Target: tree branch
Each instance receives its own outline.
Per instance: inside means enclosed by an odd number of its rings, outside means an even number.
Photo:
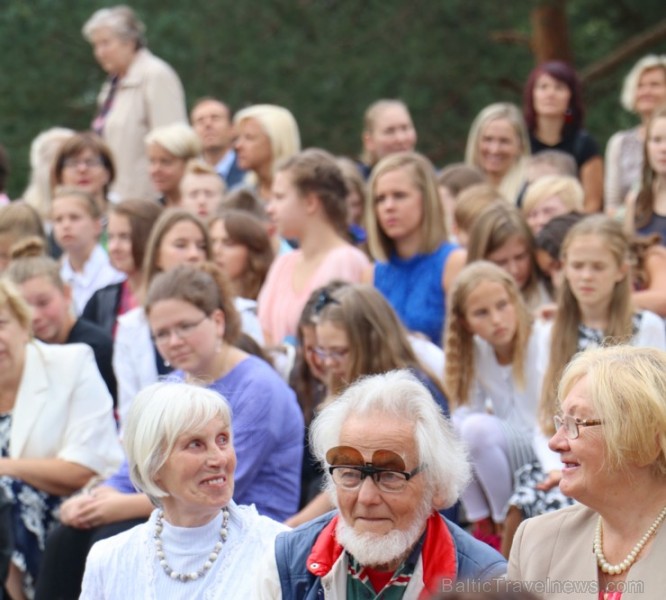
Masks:
[[[602,59],[593,63],[585,68],[580,73],[581,80],[586,84],[590,82],[601,78],[616,69],[619,65],[632,56],[646,51],[662,40],[666,39],[666,18],[651,28],[630,38],[622,44],[613,52]]]

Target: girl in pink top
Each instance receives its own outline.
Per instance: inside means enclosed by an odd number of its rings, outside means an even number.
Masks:
[[[295,336],[300,314],[311,292],[335,279],[358,283],[371,265],[364,253],[345,241],[347,190],[343,176],[332,155],[320,149],[309,149],[298,154],[279,166],[274,178],[271,198],[266,210],[283,238],[298,241],[299,249],[278,257],[271,267],[259,297],[259,316],[267,344],[278,344]]]

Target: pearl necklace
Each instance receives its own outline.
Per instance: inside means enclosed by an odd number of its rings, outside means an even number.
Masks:
[[[665,506],[640,540],[635,545],[624,560],[615,565],[611,565],[605,558],[602,547],[602,521],[600,516],[598,520],[593,547],[598,565],[602,572],[612,575],[620,574],[630,568],[648,541],[655,533],[662,522],[666,517],[666,506]]]
[[[189,573],[179,573],[173,569],[168,565],[163,547],[163,542],[161,536],[163,528],[163,511],[159,510],[156,520],[155,532],[153,537],[155,543],[156,553],[160,564],[168,576],[173,580],[178,580],[182,582],[194,581],[204,576],[207,571],[210,570],[218,556],[228,536],[228,532],[229,512],[227,506],[222,509],[223,518],[220,533],[220,541],[216,543],[212,551],[208,556],[203,566],[198,571]]]

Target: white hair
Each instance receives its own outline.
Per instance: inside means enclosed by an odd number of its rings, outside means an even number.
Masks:
[[[430,498],[426,497],[420,506],[414,508],[412,521],[406,530],[394,529],[385,534],[379,534],[371,532],[359,533],[343,519],[339,519],[336,528],[336,539],[361,565],[374,567],[387,564],[405,555],[417,542],[424,528],[424,524],[431,513]]]
[[[193,128],[184,123],[178,122],[155,128],[146,135],[145,140],[146,145],[157,144],[161,146],[171,154],[178,158],[189,160],[198,157],[201,153],[202,148],[200,140]]]
[[[84,37],[88,42],[92,42],[92,37],[97,30],[104,28],[108,28],[119,38],[124,40],[135,41],[137,49],[146,46],[146,39],[145,37],[146,27],[131,8],[125,5],[119,5],[112,7],[99,9],[87,20],[82,29],[82,33]]]
[[[168,458],[178,438],[188,432],[198,431],[213,419],[220,418],[231,427],[231,410],[226,400],[215,391],[189,384],[176,382],[160,382],[144,388],[132,401],[124,431],[123,441],[128,461],[131,480],[137,488],[144,492],[154,501],[169,494],[155,483],[155,477]]]
[[[645,71],[653,69],[662,69],[666,76],[666,55],[660,55],[651,54],[643,57],[635,64],[625,78],[623,84],[620,100],[621,105],[629,112],[635,112],[636,95],[640,78]]]
[[[402,419],[414,425],[414,436],[421,464],[425,466],[423,474],[429,484],[432,494],[441,496],[447,506],[453,505],[470,478],[470,469],[466,454],[450,423],[446,418],[426,387],[408,370],[396,370],[383,374],[370,376],[359,379],[337,398],[328,404],[313,421],[310,432],[311,446],[315,455],[322,465],[326,466],[325,454],[329,449],[338,445],[341,430],[346,420],[352,415],[360,415],[376,412],[385,413]],[[334,492],[334,486],[328,473],[324,467],[327,489]]]

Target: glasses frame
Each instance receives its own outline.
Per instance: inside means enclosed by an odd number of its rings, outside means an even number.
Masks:
[[[196,322],[187,322],[181,323],[175,326],[151,336],[152,341],[157,345],[161,345],[167,343],[171,338],[172,334],[176,336],[179,340],[183,340],[193,333],[195,329],[201,325],[210,315],[205,315]]]
[[[580,434],[580,427],[589,427],[602,425],[603,421],[600,419],[582,419],[569,415],[555,415],[553,418],[556,433],[564,426],[565,435],[570,441],[578,438]]]
[[[369,476],[380,491],[388,493],[398,493],[402,492],[413,477],[424,470],[424,465],[420,465],[410,471],[404,471],[404,459],[398,454],[392,451],[383,450],[385,452],[390,452],[400,459],[403,468],[395,468],[378,467],[374,466],[373,462],[364,462],[361,464],[329,464],[327,470],[336,486],[346,491],[356,491],[362,486],[363,482]],[[351,487],[340,484],[336,479],[334,473],[340,469],[350,469],[361,474],[356,486]],[[381,478],[382,473],[390,473],[399,475],[404,477],[404,484],[397,489],[385,488]],[[361,452],[354,448],[342,446],[330,449],[327,453],[327,462],[330,454],[333,450],[337,450],[341,448],[347,448],[356,452],[362,457]],[[383,452],[379,450],[373,453],[373,460],[377,452]]]
[[[339,362],[345,358],[350,352],[350,348],[327,350],[320,347],[316,347],[312,350],[319,360],[324,361],[327,359],[330,359],[335,362]]]

